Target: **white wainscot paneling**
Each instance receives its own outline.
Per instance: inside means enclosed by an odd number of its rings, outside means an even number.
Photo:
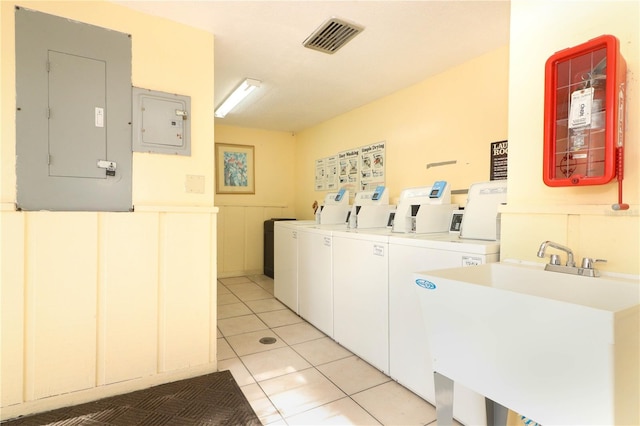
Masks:
[[[96,322],[97,300],[96,288],[97,266],[97,213],[41,212],[26,213],[26,248],[28,261],[26,271],[26,399],[31,400],[95,387],[96,371]]]
[[[23,402],[24,370],[24,287],[24,215],[17,212],[0,212],[0,284],[0,347],[2,348],[0,378],[0,388],[1,406],[6,406]]]
[[[285,206],[269,206],[265,205],[245,206],[221,205],[218,217],[218,237],[217,241],[218,263],[218,276],[222,277],[257,274],[262,274],[264,269],[264,221],[273,218],[292,217],[291,209]]]
[[[217,209],[151,206],[128,213],[91,212],[28,212],[0,211],[0,222],[2,257],[0,296],[2,323],[1,370],[2,420],[89,401],[210,372],[216,370],[216,337],[215,246]]]
[[[168,213],[160,217],[160,255],[162,267],[160,274],[160,371],[170,371],[208,363],[209,359],[210,339],[215,337],[216,330],[211,327],[210,315],[211,307],[211,293],[212,289],[211,276],[213,233],[209,214],[187,213]]]
[[[98,372],[99,384],[109,384],[151,375],[157,373],[158,341],[158,228],[159,223],[158,214],[152,213],[137,213],[131,214],[105,213],[101,215],[100,242],[100,249],[98,353]]]

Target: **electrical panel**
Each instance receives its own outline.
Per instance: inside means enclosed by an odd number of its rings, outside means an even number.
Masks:
[[[131,98],[131,37],[126,34],[27,9],[16,7],[16,142],[17,208],[24,210],[99,211],[130,211],[132,207]]]
[[[133,116],[133,151],[183,155],[190,155],[190,97],[181,95],[167,93],[134,87],[132,92]]]

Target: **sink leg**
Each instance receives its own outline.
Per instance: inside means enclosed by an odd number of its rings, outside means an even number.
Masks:
[[[453,390],[454,384],[453,380],[439,373],[434,372],[434,382],[436,406],[437,424],[439,426],[448,426],[453,425]]]
[[[500,404],[488,398],[485,398],[486,411],[487,419],[487,426],[506,426],[507,423],[508,409]]]

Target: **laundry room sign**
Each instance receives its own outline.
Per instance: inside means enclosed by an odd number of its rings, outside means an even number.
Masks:
[[[508,143],[507,139],[502,141],[494,142],[491,143],[491,151],[490,155],[491,161],[490,180],[502,180],[507,179],[508,151]]]

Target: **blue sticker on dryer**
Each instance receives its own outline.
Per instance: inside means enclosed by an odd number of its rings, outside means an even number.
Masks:
[[[423,279],[416,279],[416,284],[421,287],[430,290],[434,290],[437,288],[436,284],[430,281]]]

